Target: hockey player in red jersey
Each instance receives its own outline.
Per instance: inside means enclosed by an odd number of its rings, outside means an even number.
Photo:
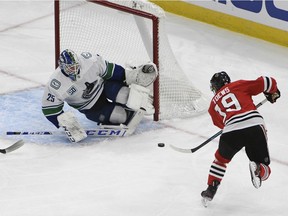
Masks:
[[[259,188],[262,182],[268,178],[271,172],[269,167],[270,161],[269,153],[267,145],[267,141],[265,125],[263,118],[259,113],[253,102],[252,97],[263,92],[269,102],[274,103],[280,96],[280,92],[277,87],[277,84],[274,78],[262,76],[255,80],[239,80],[231,83],[230,78],[226,72],[222,71],[214,74],[210,81],[210,88],[215,94],[211,101],[209,109],[209,113],[215,126],[222,129],[218,148],[215,153],[215,158],[211,166],[208,177],[208,188],[201,193],[203,203],[206,207],[208,201],[212,200],[218,188],[225,173],[227,165],[232,159],[235,154],[245,147],[245,151],[249,160],[249,166],[252,182],[255,188]]]

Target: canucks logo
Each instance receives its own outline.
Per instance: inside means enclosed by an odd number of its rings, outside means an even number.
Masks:
[[[98,81],[98,80],[95,81],[91,83],[87,82],[85,82],[86,88],[83,93],[82,96],[82,98],[87,99],[91,98],[97,90],[100,87],[97,85]]]
[[[50,86],[55,89],[58,90],[60,88],[61,84],[61,82],[55,79],[54,79],[50,82]]]

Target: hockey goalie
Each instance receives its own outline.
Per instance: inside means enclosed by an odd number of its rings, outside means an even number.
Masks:
[[[145,115],[151,115],[154,113],[153,100],[147,87],[153,83],[159,74],[156,65],[151,62],[135,67],[124,68],[123,66],[107,61],[97,54],[95,55],[89,52],[85,52],[78,54],[68,48],[60,53],[59,66],[51,76],[45,88],[42,100],[42,112],[48,120],[58,128],[63,128],[70,142],[78,142],[86,138],[87,134],[78,121],[73,112],[63,112],[64,101],[71,107],[76,109],[85,115],[87,119],[95,122],[103,127],[115,126],[124,127],[128,129],[128,134],[132,134],[135,130],[137,126]]]

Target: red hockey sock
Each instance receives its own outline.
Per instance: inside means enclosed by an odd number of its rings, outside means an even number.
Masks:
[[[215,180],[219,181],[220,183],[221,181],[224,176],[226,169],[226,164],[222,163],[217,160],[214,160],[210,168],[208,179],[208,185],[212,185],[212,182]]]
[[[231,161],[225,158],[220,155],[219,150],[217,150],[215,154],[215,159],[212,164],[209,172],[208,181],[208,185],[212,185],[212,183],[215,179],[216,180],[220,182],[221,182],[226,170],[226,164],[227,164]]]

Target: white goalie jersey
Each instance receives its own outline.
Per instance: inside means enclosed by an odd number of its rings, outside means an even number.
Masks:
[[[115,64],[105,61],[101,56],[97,55],[93,55],[89,52],[85,52],[78,55],[81,67],[80,72],[77,76],[77,81],[73,81],[67,77],[61,71],[59,67],[55,71],[50,78],[45,88],[44,93],[42,100],[42,109],[43,113],[51,122],[57,126],[57,122],[53,122],[53,118],[54,119],[58,118],[56,117],[63,112],[64,101],[68,103],[72,107],[79,110],[89,109],[93,106],[100,96],[103,90],[104,81],[111,78],[114,72]]]

